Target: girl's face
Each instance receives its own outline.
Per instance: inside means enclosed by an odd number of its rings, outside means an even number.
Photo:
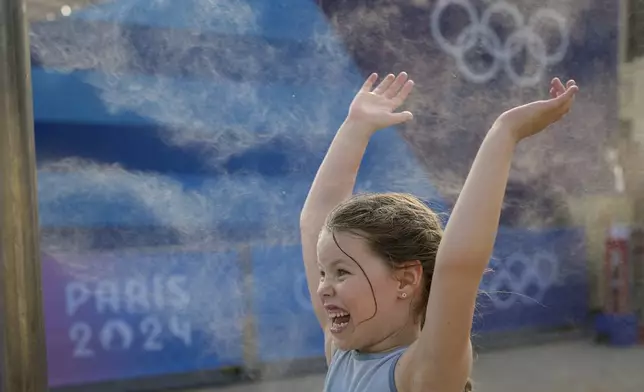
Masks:
[[[385,261],[371,250],[363,238],[347,233],[335,233],[335,241],[334,235],[327,230],[323,230],[318,241],[318,262],[320,270],[320,282],[317,292],[325,308],[329,321],[329,329],[336,347],[344,351],[353,350],[369,351],[377,350],[379,346],[392,339],[408,325],[412,314],[409,297],[402,298],[401,284]]]

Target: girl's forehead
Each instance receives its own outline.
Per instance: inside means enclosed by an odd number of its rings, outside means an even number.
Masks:
[[[366,239],[350,233],[335,233],[335,238],[333,233],[325,233],[320,238],[317,251],[318,255],[318,260],[324,264],[326,264],[334,260],[342,260],[346,262],[353,262],[353,260],[361,262],[367,262],[373,259],[380,259],[371,249]]]
[[[354,234],[341,232],[332,233],[326,230],[323,230],[318,241],[318,251],[348,253],[353,256],[351,252],[360,252],[358,253],[368,252],[369,249],[366,240]]]

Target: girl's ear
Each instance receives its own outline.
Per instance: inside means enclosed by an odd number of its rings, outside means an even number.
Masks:
[[[413,292],[421,285],[423,274],[423,268],[421,262],[416,260],[403,263],[397,266],[394,272],[394,277],[399,284],[398,285],[399,297],[404,298],[411,298]]]

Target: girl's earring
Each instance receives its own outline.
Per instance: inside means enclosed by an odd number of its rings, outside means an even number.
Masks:
[[[402,293],[402,295],[401,295],[403,299],[407,297],[407,293]]]

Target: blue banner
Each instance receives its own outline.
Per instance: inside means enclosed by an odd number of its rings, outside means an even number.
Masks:
[[[587,319],[589,294],[585,241],[583,231],[571,229],[537,230],[513,229],[502,229],[498,235],[494,253],[490,265],[490,271],[485,275],[482,283],[474,329],[481,333],[510,331],[527,328],[548,329],[578,325]]]
[[[50,383],[52,387],[122,379],[127,379],[216,369],[242,365],[242,330],[244,314],[242,282],[236,253],[192,252],[169,252],[104,252],[98,253],[43,255],[43,284]]]
[[[261,362],[291,361],[323,355],[323,337],[309,301],[300,248],[298,244],[298,216],[307,191],[337,127],[342,123],[353,95],[368,73],[409,71],[417,84],[404,109],[414,111],[414,122],[376,134],[367,149],[356,187],[357,191],[403,191],[420,196],[443,214],[453,204],[485,131],[499,113],[519,103],[544,97],[550,76],[574,77],[582,88],[574,109],[559,132],[545,135],[518,153],[510,182],[495,254],[482,285],[475,328],[481,333],[564,326],[584,318],[587,304],[583,234],[573,229],[524,230],[524,223],[536,216],[540,227],[560,227],[570,223],[560,189],[572,192],[605,192],[605,165],[594,157],[607,132],[616,128],[617,5],[615,1],[532,3],[472,0],[420,2],[376,2],[367,10],[359,1],[261,0],[202,1],[117,0],[74,10],[69,17],[31,23],[34,105],[43,250],[43,277],[51,387],[182,373],[242,365],[244,314],[248,302],[255,322],[256,350]],[[237,252],[209,251],[204,249],[233,249],[250,247],[251,276],[242,277]],[[241,288],[244,278],[253,278],[249,293]]]

